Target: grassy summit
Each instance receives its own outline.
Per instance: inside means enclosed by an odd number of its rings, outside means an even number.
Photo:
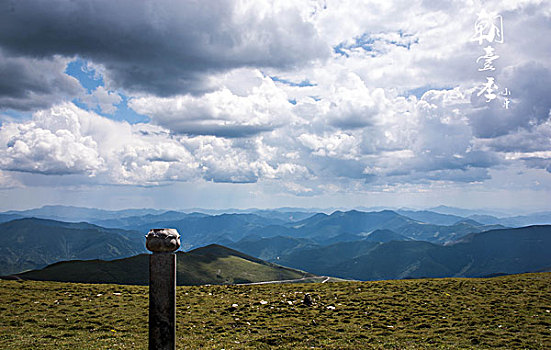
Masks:
[[[189,252],[177,252],[177,285],[232,284],[280,280],[292,280],[315,277],[313,274],[273,264],[216,244],[196,249]],[[66,261],[53,264],[41,270],[30,271],[18,275],[24,279],[65,282],[92,283],[109,283],[147,285],[149,281],[149,254],[143,254],[132,257],[110,261],[97,260],[77,261]]]
[[[551,273],[506,276],[490,279],[438,279],[310,284],[284,284],[245,286],[209,286],[177,287],[177,335],[179,349],[262,349],[275,348],[290,349],[313,348],[340,349],[381,348],[521,348],[540,349],[551,348]],[[0,281],[0,349],[147,349],[148,290],[146,286],[100,285],[29,281]],[[305,293],[310,293],[316,302],[312,307],[302,303]]]

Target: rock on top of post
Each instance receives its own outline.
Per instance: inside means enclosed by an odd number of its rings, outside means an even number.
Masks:
[[[172,252],[177,250],[180,246],[180,235],[176,229],[163,228],[165,229],[151,229],[146,236],[146,248],[151,251],[155,253],[162,252]]]

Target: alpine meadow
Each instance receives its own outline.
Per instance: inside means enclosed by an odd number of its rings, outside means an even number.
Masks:
[[[466,349],[551,349],[551,0],[214,0],[146,1],[0,0],[0,349]]]

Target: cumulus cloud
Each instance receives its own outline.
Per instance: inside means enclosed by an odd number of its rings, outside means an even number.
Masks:
[[[260,84],[252,87],[250,93],[244,96],[234,93],[226,87],[199,97],[188,95],[164,98],[150,96],[130,100],[129,106],[137,112],[151,117],[153,122],[166,128],[178,134],[205,135],[212,135],[224,137],[245,137],[272,130],[277,127],[287,124],[291,121],[290,110],[292,106],[284,92],[276,87],[273,81],[257,72],[256,76],[252,80]]]
[[[128,184],[146,186],[157,185],[173,181],[194,181],[200,179],[217,182],[251,183],[261,180],[302,179],[312,176],[305,166],[288,160],[278,158],[276,150],[264,144],[261,136],[247,140],[233,139],[211,136],[173,136],[167,129],[147,124],[131,125],[125,122],[118,122],[81,109],[70,102],[34,113],[31,121],[21,122],[14,121],[3,124],[0,130],[0,169],[7,171],[55,175],[75,174],[95,178],[94,182],[110,184]]]
[[[49,109],[36,112],[31,121],[5,123],[0,130],[1,158],[0,167],[4,170],[52,175],[77,174],[91,177],[96,176],[105,183],[127,183],[146,184],[170,179],[171,164],[176,159],[185,165],[188,160],[185,149],[165,136],[142,132],[141,127],[147,130],[152,128],[145,126],[132,126],[123,122],[116,122],[79,108],[69,102]],[[182,177],[187,173],[182,172]]]
[[[102,113],[109,114],[113,114],[117,110],[116,105],[120,103],[122,99],[119,94],[113,91],[108,91],[104,86],[99,86],[91,93],[80,97],[80,101],[81,101],[93,109],[99,109]]]
[[[373,185],[387,183],[403,183],[435,180],[469,182],[486,180],[489,176],[486,169],[499,165],[501,161],[499,156],[493,150],[478,142],[471,130],[467,115],[461,111],[469,105],[468,93],[457,88],[450,90],[429,91],[420,99],[374,93],[374,99],[378,105],[385,106],[364,117],[371,121],[365,126],[344,131],[334,127],[331,114],[321,114],[326,120],[325,128],[320,130],[315,123],[310,124],[306,123],[298,128],[303,132],[288,130],[296,135],[297,143],[285,141],[286,147],[296,147],[301,158],[313,173],[325,179],[338,178],[360,179]],[[364,91],[364,99],[370,99],[370,95]],[[297,113],[303,111],[297,102]],[[333,98],[338,100],[342,98],[336,93]]]
[[[295,178],[302,179],[310,177],[307,168],[303,165],[279,159],[277,152],[264,144],[262,137],[246,140],[235,140],[210,136],[199,136],[195,137],[186,137],[181,140],[190,150],[199,162],[203,178],[210,181],[219,182],[250,183],[265,179],[291,179]]]
[[[327,157],[345,159],[354,159],[358,157],[359,150],[358,149],[358,141],[354,136],[349,134],[339,132],[337,133],[320,136],[313,134],[301,134],[298,138],[301,144],[309,150],[312,155],[323,157]]]
[[[550,131],[551,37],[536,35],[548,29],[551,18],[546,1],[487,1],[483,6],[504,15],[505,43],[497,45],[496,82],[511,91],[509,108],[504,108],[504,95],[489,103],[478,92],[487,74],[478,71],[477,60],[484,48],[471,40],[480,4],[472,1],[381,1],[279,2],[189,2],[97,2],[86,4],[58,0],[45,4],[12,3],[8,18],[0,18],[0,48],[14,68],[13,88],[0,88],[0,99],[9,108],[30,109],[47,106],[46,96],[56,102],[75,98],[74,79],[63,75],[64,57],[80,57],[102,74],[106,84],[80,99],[92,109],[110,115],[125,94],[130,108],[150,119],[145,125],[116,122],[66,103],[35,113],[31,122],[5,122],[0,133],[0,167],[6,173],[77,174],[94,177],[96,183],[155,185],[176,181],[197,181],[279,184],[282,190],[300,196],[315,196],[325,192],[355,192],[367,189],[389,190],[417,185],[481,183],[490,180],[496,169],[513,172],[528,168],[531,173],[549,171]],[[59,90],[44,87],[36,72],[25,73],[31,61],[57,79],[52,82]]]
[[[0,152],[1,156],[0,166],[5,170],[57,175],[83,173],[93,175],[103,167],[103,159],[99,156],[96,143],[91,137],[81,135],[78,124],[78,117],[73,113],[64,113],[61,119],[54,120],[56,112],[51,119],[46,116],[44,112],[37,112],[35,120],[24,123],[8,123],[2,126],[0,133],[0,141],[3,146]]]

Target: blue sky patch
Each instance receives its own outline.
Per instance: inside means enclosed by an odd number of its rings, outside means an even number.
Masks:
[[[316,86],[316,84],[312,83],[307,79],[304,80],[298,83],[294,82],[291,81],[286,79],[280,78],[276,76],[270,76],[270,77],[273,81],[282,83],[290,86],[297,87],[309,87]]]
[[[381,49],[381,44],[392,45],[406,48],[410,51],[411,45],[418,43],[418,39],[414,38],[414,34],[404,33],[401,29],[396,33],[398,33],[401,40],[388,40],[381,37],[377,37],[377,34],[365,33],[360,36],[358,36],[353,39],[353,43],[342,42],[333,47],[333,51],[337,54],[347,57],[349,57],[349,50],[360,49],[370,54],[368,56],[375,57],[386,52]],[[378,33],[382,35],[386,33]]]
[[[76,58],[75,60],[70,62],[67,66],[65,73],[76,78],[84,88],[86,88],[89,94],[99,86],[104,86],[104,82],[102,77],[93,69],[89,69],[87,65],[87,61],[83,60],[80,58]]]
[[[128,97],[124,95],[119,93],[122,99],[122,100],[117,106],[117,111],[112,115],[111,119],[122,121],[122,120],[126,121],[131,124],[146,123],[150,121],[150,119],[148,116],[136,113],[134,110],[128,107],[128,101],[129,101]]]
[[[423,95],[425,93],[428,91],[433,90],[451,90],[455,87],[448,86],[440,87],[428,85],[424,86],[422,86],[417,88],[406,91],[404,95],[406,97],[413,95],[417,97],[417,99],[420,99]]]
[[[28,112],[22,111],[18,111],[10,109],[6,110],[5,110],[0,113],[0,116],[5,116],[9,118],[7,119],[11,118],[19,120],[28,120],[32,119],[32,112],[26,111]],[[3,123],[5,118],[0,118],[0,127]]]
[[[72,102],[80,108],[88,111],[92,111],[98,114],[111,119],[119,121],[126,121],[131,124],[150,122],[150,117],[136,113],[135,111],[128,107],[129,98],[125,95],[118,91],[117,92],[122,99],[120,103],[116,104],[117,109],[115,113],[111,114],[103,113],[99,107],[97,106],[90,107],[78,99],[73,99]],[[89,68],[87,61],[80,58],[77,58],[68,64],[65,73],[79,80],[80,83],[87,91],[89,95],[100,86],[105,86],[103,77],[94,70]]]

